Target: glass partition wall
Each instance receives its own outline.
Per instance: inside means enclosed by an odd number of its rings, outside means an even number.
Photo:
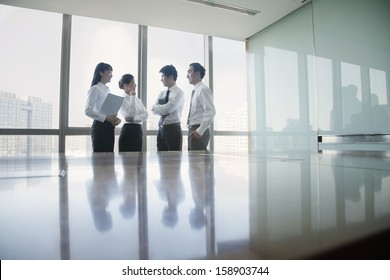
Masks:
[[[250,87],[250,151],[295,151],[338,150],[389,151],[390,114],[389,97],[390,34],[386,28],[390,23],[388,15],[390,4],[387,0],[374,0],[370,2],[359,0],[330,0],[326,1],[315,0],[250,38],[247,43]],[[331,13],[333,20],[328,20]]]

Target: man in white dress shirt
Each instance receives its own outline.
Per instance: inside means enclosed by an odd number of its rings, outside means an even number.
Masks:
[[[160,115],[159,128],[157,138],[157,151],[182,151],[182,141],[181,118],[184,101],[184,92],[176,84],[177,76],[177,71],[173,65],[167,65],[160,69],[161,76],[161,80],[166,89],[160,93],[155,104],[152,108],[153,114]]]
[[[200,63],[191,63],[187,72],[187,77],[190,84],[194,85],[194,89],[192,92],[191,96],[189,113],[187,123],[188,129],[188,150],[206,150],[210,139],[210,126],[216,113],[215,107],[213,103],[211,90],[202,82],[206,69]]]

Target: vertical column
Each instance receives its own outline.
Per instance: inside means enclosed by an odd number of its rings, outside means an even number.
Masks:
[[[147,203],[146,172],[146,158],[144,153],[140,153],[137,166],[138,182],[137,197],[138,205],[139,241],[139,257],[141,260],[145,260],[149,259],[149,244],[148,221]],[[148,26],[139,25],[138,32],[138,94],[143,104],[147,105],[147,57],[148,35]],[[147,133],[144,133],[143,138],[143,151],[147,151]],[[147,131],[146,122],[142,123],[143,131]]]
[[[148,34],[148,30],[147,26],[140,25],[138,31],[138,93],[139,97],[146,106],[147,103],[147,56]],[[147,133],[144,133],[143,138],[143,151],[147,151]],[[146,131],[146,122],[142,123],[143,131]]]
[[[302,224],[302,232],[303,236],[307,236],[309,241],[312,234],[312,209],[316,209],[312,207],[312,190],[311,177],[312,179],[311,166],[312,167],[310,154],[306,154],[303,161],[301,161],[300,165],[301,173],[300,171],[301,181],[301,202]]]
[[[59,184],[59,215],[60,237],[60,256],[61,260],[71,260],[70,241],[70,236],[69,213],[69,205],[68,182],[68,175],[67,177],[68,163],[66,157],[60,157],[59,162],[59,169],[61,172],[58,178]]]
[[[307,147],[312,148],[310,136],[311,127],[310,129],[310,111],[309,100],[308,77],[308,66],[307,55],[304,53],[298,53],[298,72],[299,94],[299,112],[301,127],[301,132],[303,133],[302,138],[298,136],[301,139],[297,139],[302,148]]]
[[[268,186],[268,170],[267,161],[261,161],[259,160],[249,164],[249,236],[249,242],[251,250],[260,255],[265,256],[270,253],[269,243],[270,237],[269,224],[268,203],[269,205]]]
[[[69,93],[70,59],[71,37],[71,32],[72,16],[64,14],[63,17],[62,34],[61,57],[60,82],[60,95],[59,118],[59,153],[65,153],[66,148],[65,145],[65,140],[66,132],[69,123],[68,119],[69,115]]]
[[[249,75],[248,79],[249,89],[248,101],[249,129],[249,139],[250,151],[266,151],[268,142],[267,138],[266,119],[266,104],[265,83],[266,85],[265,76],[265,52],[264,48],[249,52],[247,43],[247,51],[248,55],[247,62],[248,67],[247,71]]]
[[[138,157],[137,166],[137,194],[138,216],[138,230],[139,252],[139,260],[147,260],[150,258],[149,253],[149,242],[148,219],[147,180],[147,160],[146,153],[139,153]]]
[[[341,90],[342,92],[341,83],[341,66],[340,61],[337,61],[333,60],[332,62],[333,84],[333,108],[331,112],[331,126],[330,128],[333,133],[339,133],[343,131],[343,125],[344,123],[342,111],[342,101]]]
[[[378,172],[373,170],[365,170],[364,173],[364,185],[365,213],[365,221],[367,222],[371,222],[375,221],[375,188],[377,187],[381,188],[381,179],[382,179]]]
[[[370,77],[369,68],[365,66],[361,66],[361,74],[362,106],[362,114],[364,117],[362,118],[363,122],[360,125],[365,133],[375,133],[378,131],[374,131],[374,128],[370,126],[370,125],[372,117],[371,111],[372,112],[371,96],[371,92]]]
[[[215,218],[215,193],[214,170],[214,157],[212,154],[208,154],[204,159],[205,172],[204,177],[205,175],[205,194],[206,216],[207,221],[206,226],[206,240],[207,256],[214,259],[217,254],[217,248]]]
[[[389,113],[390,109],[390,70],[385,72],[386,78],[385,76],[386,82],[386,94],[387,98],[386,103],[387,108],[386,108]]]
[[[209,36],[204,36],[205,52],[205,63],[206,73],[208,73],[205,78],[207,79],[208,85],[213,95],[214,95],[213,78],[213,37]],[[214,151],[214,123],[213,121],[210,128],[210,132],[211,136],[209,146],[210,151]]]

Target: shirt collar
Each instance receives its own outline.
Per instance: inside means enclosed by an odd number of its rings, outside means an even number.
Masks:
[[[201,81],[197,83],[194,87],[194,91],[195,90],[202,86],[203,85],[203,81],[201,79]]]
[[[108,86],[100,82],[98,82],[97,85],[99,88],[108,89]]]
[[[171,90],[176,88],[177,86],[175,83],[173,86],[167,89],[168,90],[170,90],[171,92]]]

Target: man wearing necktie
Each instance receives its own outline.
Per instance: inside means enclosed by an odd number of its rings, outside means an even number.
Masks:
[[[191,63],[187,72],[187,77],[190,84],[195,85],[191,95],[190,106],[187,123],[188,129],[188,150],[206,150],[210,139],[210,126],[216,113],[215,107],[213,103],[211,90],[204,84],[202,80],[205,75],[205,69],[200,63]]]
[[[160,93],[155,104],[153,105],[152,110],[153,114],[160,116],[158,133],[157,138],[157,151],[182,151],[182,141],[181,118],[184,101],[184,92],[176,84],[177,76],[177,71],[173,65],[167,65],[160,69],[161,81],[166,89]]]

